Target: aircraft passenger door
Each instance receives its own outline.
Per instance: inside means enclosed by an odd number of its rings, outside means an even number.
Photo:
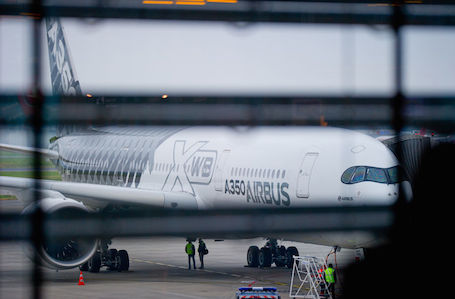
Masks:
[[[230,153],[230,150],[224,150],[221,155],[217,164],[215,174],[215,190],[218,191],[223,191],[223,173],[226,167],[226,163]]]
[[[318,157],[319,153],[315,152],[310,152],[305,154],[299,169],[297,180],[296,196],[300,198],[309,198],[310,194],[309,188],[311,175],[314,165]]]

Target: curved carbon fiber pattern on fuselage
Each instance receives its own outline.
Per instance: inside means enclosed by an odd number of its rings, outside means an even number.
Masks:
[[[62,175],[62,180],[67,181],[130,187],[136,187],[139,183],[142,173],[145,169],[153,169],[155,151],[162,142],[184,128],[172,127],[102,127],[94,128],[65,136],[58,139],[52,144],[51,148],[58,151],[61,157],[58,161],[53,161]]]

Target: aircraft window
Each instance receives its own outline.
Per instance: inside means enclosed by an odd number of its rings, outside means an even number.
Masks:
[[[249,177],[250,172],[250,168],[248,168],[247,171],[246,176]]]
[[[271,173],[271,169],[268,169],[267,174],[267,178],[269,178]]]
[[[398,176],[398,166],[394,166],[396,167],[392,167],[388,169],[387,168],[387,173],[389,176],[390,184],[395,184],[401,181],[406,180],[404,176],[405,176],[403,169],[399,169],[401,170],[401,175],[402,179],[400,180]]]
[[[242,176],[244,177],[246,173],[246,168],[243,168]]]
[[[358,167],[355,172],[351,180],[351,183],[356,183],[360,182],[364,180],[365,176],[366,167]]]
[[[262,175],[262,169],[260,169],[259,172],[258,177],[260,178]]]
[[[285,175],[286,171],[284,169],[282,172],[282,179],[286,178],[285,177]]]
[[[254,173],[254,177],[257,177],[258,171],[258,169],[255,169]]]
[[[346,170],[345,170],[343,174],[342,173],[341,181],[346,184],[349,184],[352,177],[355,171],[356,167],[351,167]]]
[[[280,170],[277,170],[277,179],[280,178]]]
[[[381,183],[387,183],[387,178],[384,170],[379,168],[368,168],[368,170],[366,176],[366,180]]]
[[[234,169],[232,167],[231,169],[231,176],[233,176],[233,173]]]
[[[271,174],[271,178],[274,178],[275,176],[275,169],[273,169]]]

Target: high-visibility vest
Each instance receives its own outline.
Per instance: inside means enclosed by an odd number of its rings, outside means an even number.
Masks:
[[[188,243],[186,246],[186,253],[189,255],[194,255],[193,246],[191,243]]]
[[[334,274],[334,269],[332,268],[327,268],[325,271],[325,278],[328,283],[335,283]]]

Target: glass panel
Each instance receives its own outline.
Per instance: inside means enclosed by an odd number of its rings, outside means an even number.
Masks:
[[[365,177],[365,173],[366,169],[365,167],[358,167],[356,170],[354,175],[351,181],[351,183],[357,183],[363,181]]]
[[[384,170],[383,169],[375,168],[369,168],[367,172],[366,179],[366,180],[376,182],[383,183],[387,183],[387,178]]]
[[[397,183],[401,181],[407,180],[406,174],[402,168],[400,168],[401,174],[402,179],[400,181],[398,173],[399,166],[396,166],[388,169],[387,168],[387,172],[389,177],[389,183],[393,184]]]
[[[350,168],[349,168],[342,174],[341,181],[346,184],[350,183],[351,178],[356,168],[357,167],[352,167]]]

